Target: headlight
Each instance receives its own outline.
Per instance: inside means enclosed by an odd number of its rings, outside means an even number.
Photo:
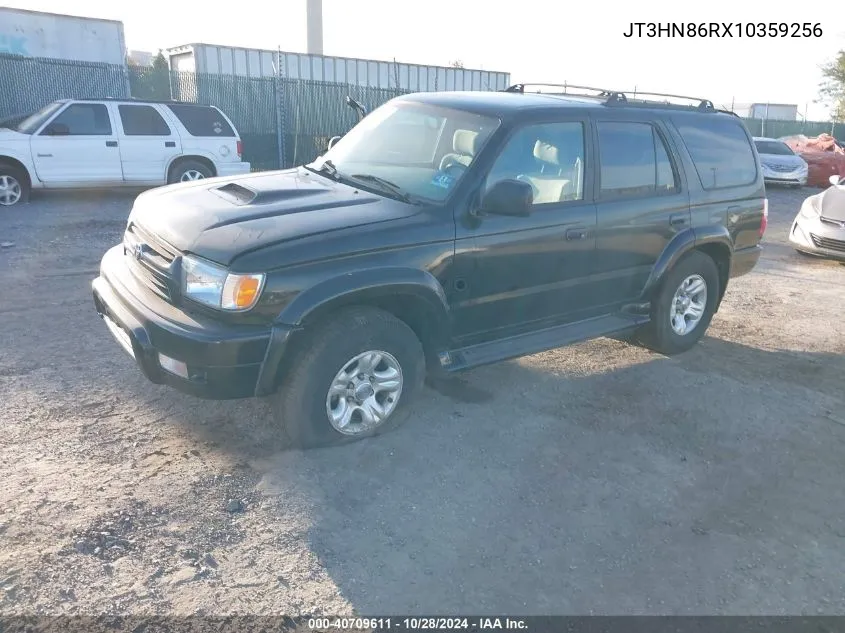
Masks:
[[[199,259],[187,256],[182,259],[183,283],[183,291],[184,295],[198,302],[215,308],[236,311],[249,309],[254,306],[260,295],[265,278],[264,274],[239,274],[229,273],[226,269]]]
[[[813,198],[809,198],[804,201],[801,207],[800,211],[800,215],[805,218],[812,219],[818,217],[820,213],[817,207]]]

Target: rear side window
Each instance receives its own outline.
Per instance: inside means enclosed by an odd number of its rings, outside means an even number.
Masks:
[[[169,136],[171,132],[168,125],[154,107],[146,105],[119,105],[118,108],[124,133],[126,136]]]
[[[664,194],[677,191],[677,182],[670,158],[662,139],[652,125],[645,123],[615,122],[598,122],[598,130],[601,168],[600,172],[601,198],[607,199]]]
[[[218,110],[213,107],[192,105],[176,104],[168,106],[181,123],[192,136],[209,137],[235,137],[235,132]]]
[[[719,116],[702,116],[693,121],[686,120],[676,121],[676,125],[693,161],[703,188],[709,190],[752,184],[756,181],[757,173],[756,160],[754,152],[743,127],[738,122]]]

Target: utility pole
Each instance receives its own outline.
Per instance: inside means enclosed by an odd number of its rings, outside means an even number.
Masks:
[[[322,13],[322,0],[306,0],[307,20],[307,53],[310,55],[323,55],[323,36]]]

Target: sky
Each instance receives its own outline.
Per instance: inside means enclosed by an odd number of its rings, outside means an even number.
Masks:
[[[827,120],[828,109],[817,102],[822,65],[845,48],[845,23],[833,8],[837,3],[767,0],[766,4],[721,0],[699,3],[660,0],[569,2],[562,0],[485,1],[476,0],[323,0],[324,54],[443,66],[460,59],[465,67],[510,72],[513,82],[564,82],[624,90],[664,92],[707,98],[722,106],[751,102],[793,103],[812,120]],[[101,0],[74,0],[72,10],[66,0],[3,0],[4,6],[122,20],[129,49],[152,51],[194,42],[297,52],[306,52],[305,0],[242,0],[236,4],[200,3],[156,0],[107,4]],[[624,37],[632,23],[732,23],[733,37],[679,38]],[[803,38],[737,37],[737,23],[818,24],[822,35]]]

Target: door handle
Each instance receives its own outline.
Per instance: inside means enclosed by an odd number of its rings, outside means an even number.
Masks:
[[[566,230],[565,235],[567,240],[581,240],[586,239],[587,235],[587,229],[583,228],[574,228]]]
[[[118,142],[116,141],[106,141],[106,146],[109,147],[116,147],[118,146]]]
[[[685,225],[690,221],[686,214],[677,214],[670,216],[670,225],[675,226],[681,226]]]
[[[175,147],[175,142],[173,141],[165,141],[165,147],[171,148]]]

